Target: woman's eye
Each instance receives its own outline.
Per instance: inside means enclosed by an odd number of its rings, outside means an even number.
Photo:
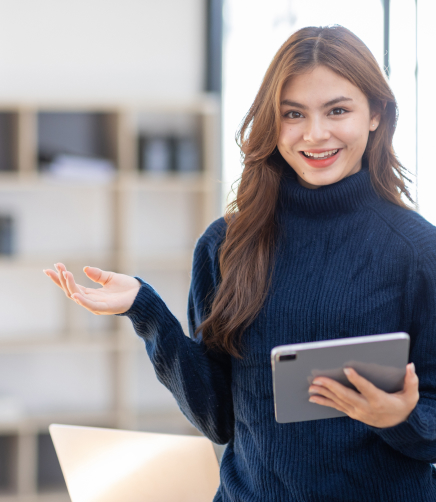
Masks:
[[[346,110],[342,108],[337,108],[333,109],[330,113],[330,114],[335,115],[341,115],[347,112],[346,111]]]
[[[301,118],[302,116],[303,115],[299,112],[295,111],[291,111],[286,114],[287,117],[292,119]]]

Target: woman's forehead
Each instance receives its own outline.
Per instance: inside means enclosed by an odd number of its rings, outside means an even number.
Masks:
[[[336,99],[341,96],[345,97],[354,102],[367,102],[366,97],[358,87],[348,80],[325,66],[319,66],[290,78],[285,84],[282,89],[281,96],[281,102],[287,101],[296,102],[309,107],[313,107],[322,106],[331,101]]]

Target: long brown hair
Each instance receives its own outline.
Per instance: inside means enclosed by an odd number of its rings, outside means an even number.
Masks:
[[[199,327],[197,332],[202,331],[205,344],[239,357],[240,338],[244,330],[257,316],[263,305],[270,285],[277,233],[276,222],[276,209],[284,161],[276,148],[281,126],[280,107],[280,98],[283,87],[292,77],[308,71],[319,65],[325,66],[348,80],[361,90],[367,97],[372,114],[381,113],[380,123],[376,131],[370,133],[364,156],[368,163],[373,188],[385,199],[402,207],[408,207],[401,198],[403,194],[412,202],[404,181],[404,169],[394,154],[392,142],[397,120],[397,105],[393,94],[373,55],[362,41],[346,28],[339,26],[326,27],[307,27],[296,32],[282,45],[269,66],[257,95],[238,132],[238,142],[243,156],[244,168],[235,200],[228,205],[225,217],[228,229],[220,250],[221,282],[214,298],[209,315]]]

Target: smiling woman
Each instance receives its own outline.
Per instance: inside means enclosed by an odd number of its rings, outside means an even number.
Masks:
[[[362,159],[368,140],[368,133],[376,130],[380,121],[380,113],[372,112],[367,98],[360,89],[344,78],[325,66],[318,66],[314,69],[290,79],[283,88],[281,96],[281,106],[282,124],[277,146],[282,156],[295,171],[301,184],[309,188],[316,188],[323,185],[328,185],[360,171],[362,164]]]
[[[229,205],[226,216],[212,223],[198,241],[194,253],[188,312],[190,339],[155,290],[142,279],[86,267],[87,276],[103,286],[99,289],[82,288],[62,264],[45,272],[71,299],[96,314],[117,314],[129,317],[138,335],[142,337],[159,380],[171,390],[184,413],[199,430],[216,443],[227,444],[221,465],[220,486],[213,502],[373,502],[377,500],[435,502],[436,491],[436,381],[436,229],[405,204],[401,196],[408,196],[402,167],[391,146],[397,117],[396,101],[374,57],[360,39],[341,26],[300,29],[288,39],[275,56],[241,128],[239,139],[244,167],[235,202]],[[353,389],[320,374],[307,389],[308,406],[329,406],[345,413],[345,417],[283,424],[275,422],[270,351],[278,345],[396,332],[407,332],[410,336],[410,355],[401,392],[385,393],[349,367],[343,370]]]
[[[365,161],[371,174],[371,183],[381,197],[401,207],[407,207],[402,198],[402,194],[411,200],[404,181],[403,168],[394,153],[392,143],[396,123],[397,107],[393,94],[373,55],[358,37],[345,28],[335,26],[330,28],[303,28],[292,35],[281,47],[270,64],[258,93],[239,131],[240,146],[244,159],[244,168],[235,200],[228,206],[226,220],[226,237],[220,249],[220,267],[222,281],[212,304],[211,313],[199,328],[207,345],[221,347],[234,355],[238,354],[237,343],[243,331],[258,315],[268,293],[275,256],[274,248],[278,237],[277,224],[277,202],[285,177],[295,174],[300,184],[308,189],[335,183],[359,171]],[[334,150],[339,150],[329,158],[321,159],[310,158]]]

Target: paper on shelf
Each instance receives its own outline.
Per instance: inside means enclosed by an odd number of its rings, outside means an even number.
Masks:
[[[71,181],[88,182],[94,183],[111,181],[115,177],[116,171],[114,165],[110,160],[97,158],[77,156],[73,155],[63,154],[56,157],[53,162],[48,165],[47,174],[52,178],[59,180]]]

